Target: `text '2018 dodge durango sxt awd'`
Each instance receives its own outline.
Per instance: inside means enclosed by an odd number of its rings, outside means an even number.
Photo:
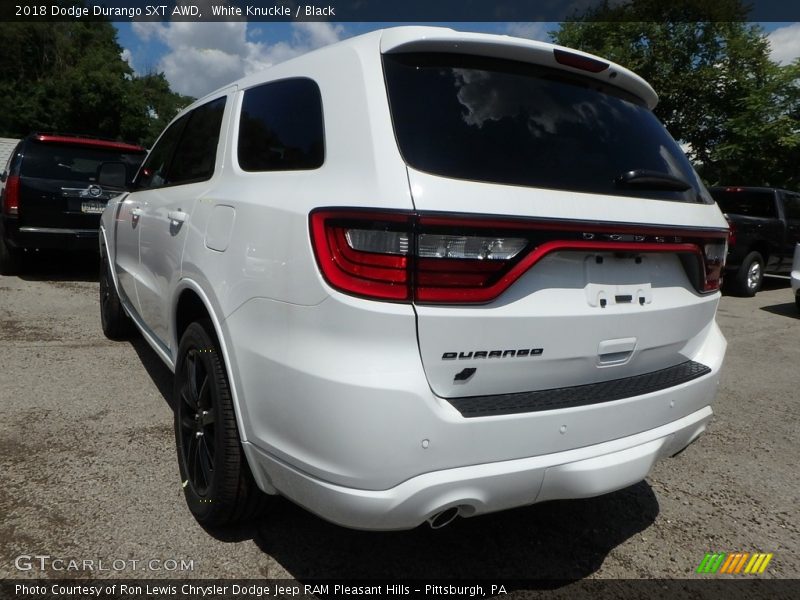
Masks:
[[[335,523],[362,529],[405,529],[549,500],[600,495],[641,481],[657,460],[677,454],[699,436],[710,420],[726,343],[715,321],[729,226],[682,152],[651,111],[658,97],[636,74],[595,56],[540,42],[435,28],[403,27],[365,34],[285,62],[212,93],[181,112],[152,148],[128,193],[110,202],[102,218],[101,317],[107,335],[121,338],[133,322],[174,373],[175,430],[181,476],[189,508],[203,524],[224,524],[254,514],[264,493],[284,496]]]

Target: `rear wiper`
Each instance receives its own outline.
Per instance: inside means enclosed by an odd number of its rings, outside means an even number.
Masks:
[[[691,184],[680,178],[663,172],[641,169],[628,171],[619,176],[615,179],[615,183],[620,186],[643,188],[655,190],[684,191],[691,188]]]

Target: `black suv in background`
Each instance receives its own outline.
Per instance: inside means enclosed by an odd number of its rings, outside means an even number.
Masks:
[[[760,290],[765,273],[786,275],[790,274],[795,245],[800,243],[800,193],[776,188],[726,186],[708,189],[730,224],[729,250],[726,263],[726,286],[738,295],[753,296]]]
[[[0,274],[12,274],[18,270],[22,251],[26,248],[57,249],[97,249],[99,218],[108,200],[122,191],[131,181],[147,152],[140,146],[115,141],[66,135],[36,133],[30,135],[19,143],[11,155],[0,177]],[[105,179],[113,182],[113,186],[100,186],[98,182],[101,170],[111,175]]]

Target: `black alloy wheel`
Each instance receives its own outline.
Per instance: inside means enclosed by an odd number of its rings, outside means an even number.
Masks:
[[[106,255],[101,256],[99,275],[99,297],[101,324],[105,337],[114,340],[120,340],[129,337],[133,328],[133,324],[130,318],[126,313],[113,282],[110,266]]]
[[[211,323],[206,320],[192,323],[183,334],[179,348],[174,384],[175,434],[181,480],[188,507],[198,521],[205,526],[223,526],[250,518],[260,511],[266,498],[256,486],[243,452],[237,426],[230,388]]]
[[[213,479],[215,466],[215,415],[211,404],[210,377],[206,363],[200,357],[200,353],[209,351],[192,348],[186,354],[184,361],[186,372],[186,382],[180,392],[179,400],[180,424],[180,441],[183,452],[182,459],[186,466],[188,482],[199,496],[207,496]]]

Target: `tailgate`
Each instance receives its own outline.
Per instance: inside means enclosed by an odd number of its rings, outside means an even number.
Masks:
[[[514,222],[530,221],[537,224],[532,236],[543,235],[554,249],[541,257],[497,297],[484,304],[449,304],[416,302],[420,354],[430,386],[437,395],[447,398],[511,393],[577,386],[653,372],[692,360],[713,322],[719,294],[701,294],[691,276],[683,252],[661,251],[670,248],[684,249],[700,223],[718,223],[721,217],[713,205],[694,205],[622,198],[447,180],[409,169],[409,175],[418,214],[443,215],[455,196],[478,222],[496,222],[515,214]],[[591,237],[604,247],[620,250],[593,249],[586,239]],[[535,254],[536,240],[526,251]],[[661,225],[641,225],[650,219]]]
[[[20,177],[20,199],[19,220],[20,226],[68,229],[96,229],[99,225],[99,216],[109,199],[120,192],[104,189],[94,184],[84,184],[77,182],[35,178],[31,177]]]

